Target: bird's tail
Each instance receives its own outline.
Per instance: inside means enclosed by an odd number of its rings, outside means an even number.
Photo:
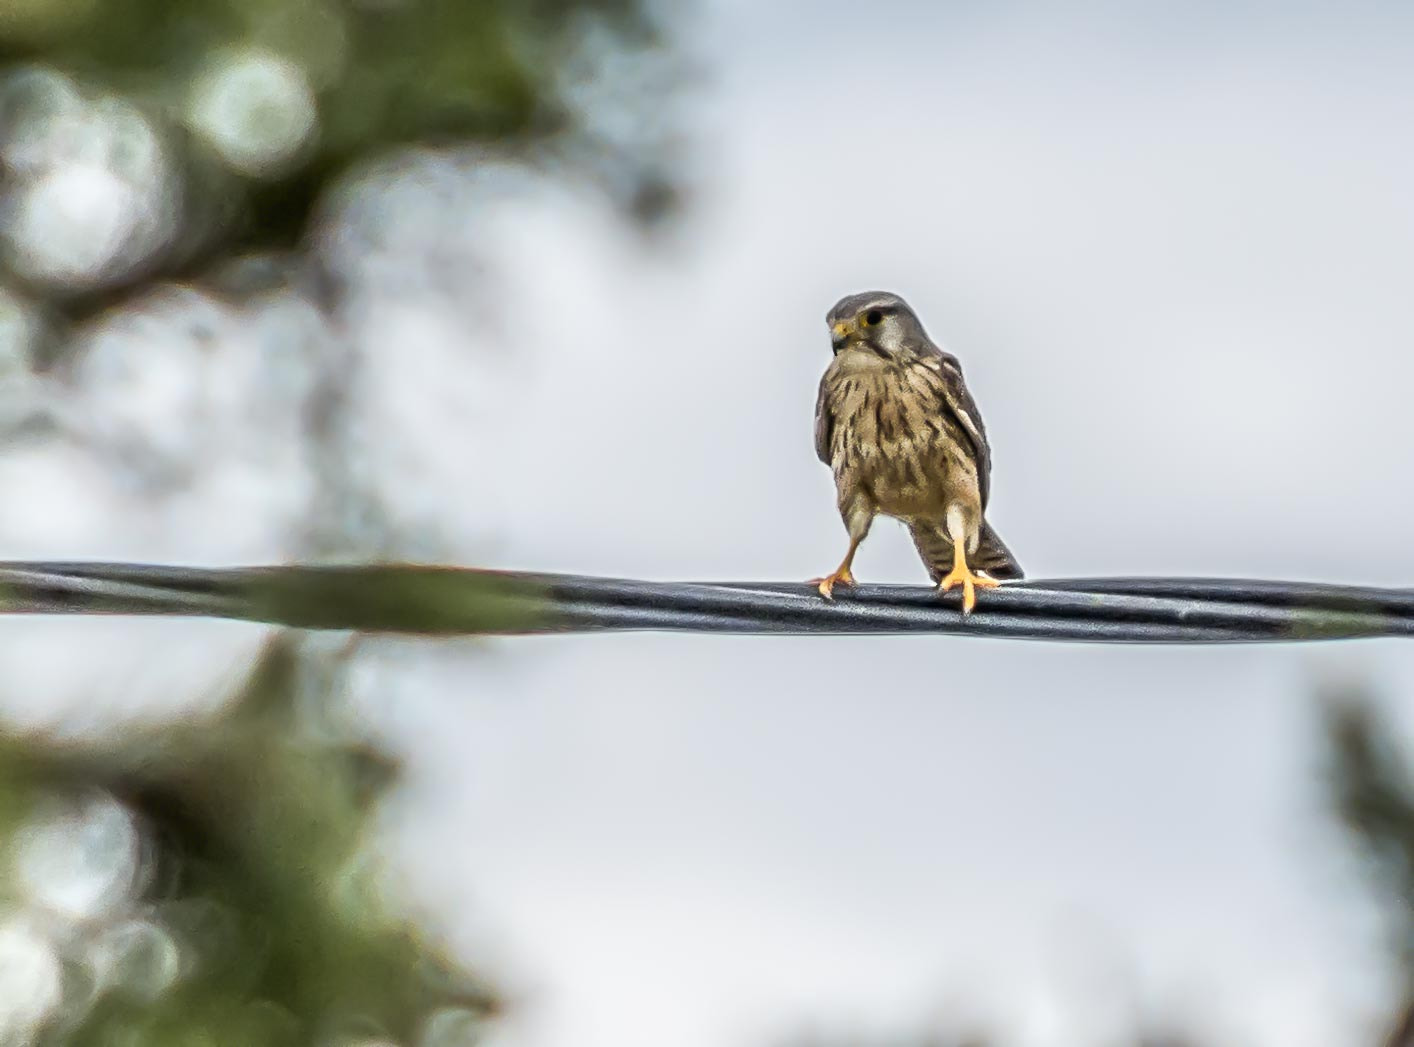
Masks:
[[[973,570],[999,580],[1021,580],[1024,576],[1024,572],[1014,556],[989,524],[983,522],[977,551],[968,557],[969,564]],[[953,568],[953,544],[943,527],[917,524],[910,528],[915,545],[934,583],[940,580]]]

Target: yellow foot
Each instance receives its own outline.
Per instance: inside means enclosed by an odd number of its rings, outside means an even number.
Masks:
[[[823,578],[811,579],[809,584],[814,584],[822,596],[827,599],[832,599],[833,588],[837,584],[850,587],[856,583],[849,568],[842,567],[835,572]]]
[[[971,613],[976,603],[975,588],[993,589],[1002,584],[997,580],[972,573],[964,564],[958,564],[950,573],[940,580],[938,587],[943,593],[960,584],[963,588],[963,614]]]

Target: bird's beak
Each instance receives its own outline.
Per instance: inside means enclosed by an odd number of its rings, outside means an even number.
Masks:
[[[852,320],[846,320],[833,323],[831,330],[832,344],[835,352],[838,353],[858,331],[857,324]]]

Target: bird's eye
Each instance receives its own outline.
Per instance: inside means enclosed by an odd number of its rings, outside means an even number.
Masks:
[[[881,310],[877,309],[872,309],[867,312],[864,317],[864,321],[867,326],[875,326],[882,322],[883,315]]]

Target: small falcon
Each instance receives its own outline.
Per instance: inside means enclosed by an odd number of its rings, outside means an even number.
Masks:
[[[916,315],[901,297],[887,292],[867,292],[842,298],[827,314],[835,354],[821,381],[815,411],[815,447],[820,460],[832,468],[850,546],[836,571],[814,583],[827,600],[836,585],[852,585],[851,561],[878,513],[899,519],[908,527],[922,560],[941,592],[962,586],[964,614],[974,609],[977,588],[995,588],[1001,580],[1022,579],[1022,568],[984,518],[990,487],[990,451],[981,416],[965,385],[960,363],[930,340]]]

